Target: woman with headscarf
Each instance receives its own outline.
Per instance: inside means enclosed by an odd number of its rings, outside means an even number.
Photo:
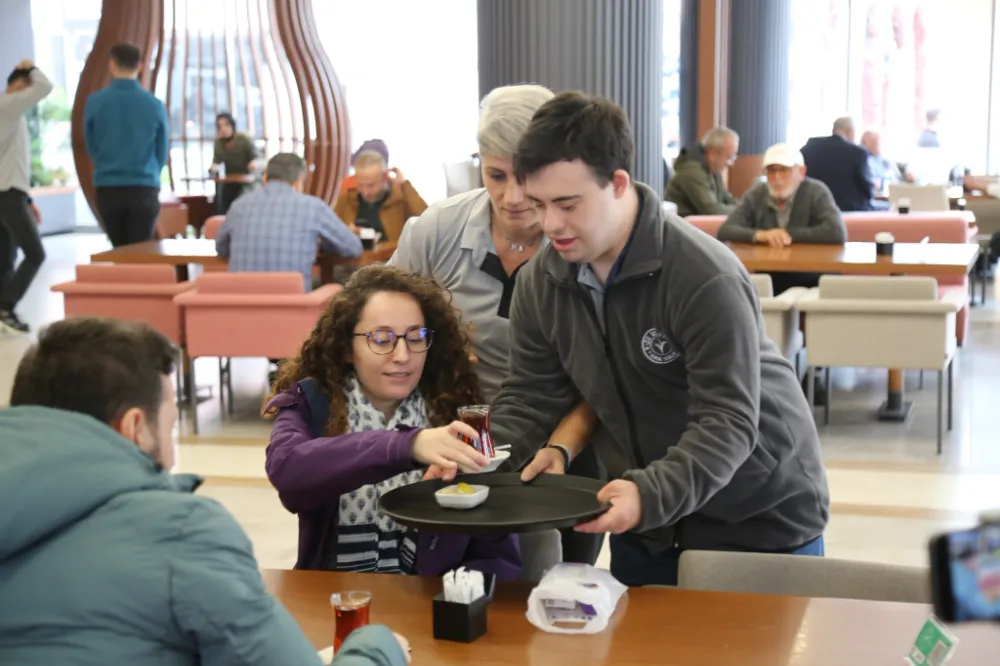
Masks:
[[[255,168],[254,162],[259,155],[252,139],[242,132],[237,132],[235,118],[228,112],[219,113],[216,119],[217,137],[214,143],[213,162],[209,170],[217,180],[216,200],[218,213],[225,215],[233,201],[249,189],[253,181],[248,177]]]

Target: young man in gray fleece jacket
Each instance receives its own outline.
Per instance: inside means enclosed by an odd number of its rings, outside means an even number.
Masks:
[[[602,421],[591,442],[612,479],[598,495],[611,509],[578,529],[587,532],[611,532],[612,573],[626,585],[676,584],[678,557],[684,549],[736,550],[821,555],[829,510],[828,490],[813,419],[792,368],[764,333],[756,292],[744,268],[725,246],[675,216],[664,216],[656,193],[629,177],[635,153],[631,130],[623,110],[610,100],[572,92],[560,94],[540,108],[520,144],[513,166],[541,214],[543,228],[551,243],[520,271],[511,310],[511,371],[491,409],[491,429],[496,443],[513,445],[511,463],[528,479],[541,472],[563,473],[568,459],[577,453],[555,441],[540,449],[562,416],[583,397]]]

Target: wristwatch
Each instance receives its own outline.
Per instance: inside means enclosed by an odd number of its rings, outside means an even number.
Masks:
[[[553,448],[559,450],[563,454],[564,460],[564,470],[568,470],[568,466],[569,467],[572,460],[572,456],[569,449],[565,445],[557,444],[550,443],[545,446],[548,448]]]

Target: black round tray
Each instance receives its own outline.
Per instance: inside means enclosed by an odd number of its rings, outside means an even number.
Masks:
[[[597,493],[604,485],[599,481],[582,477],[544,474],[527,483],[520,481],[520,472],[461,475],[451,482],[436,480],[422,481],[395,489],[381,496],[379,506],[381,511],[402,525],[432,532],[493,533],[520,533],[572,527],[601,515],[608,507],[597,502]],[[483,504],[471,509],[452,509],[438,506],[433,494],[442,488],[463,481],[471,485],[490,486],[489,496]]]

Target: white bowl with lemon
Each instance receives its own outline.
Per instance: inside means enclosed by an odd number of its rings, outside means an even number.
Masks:
[[[438,490],[435,494],[435,498],[440,507],[458,509],[470,509],[480,505],[487,499],[490,487],[482,485],[472,485],[461,482]]]

